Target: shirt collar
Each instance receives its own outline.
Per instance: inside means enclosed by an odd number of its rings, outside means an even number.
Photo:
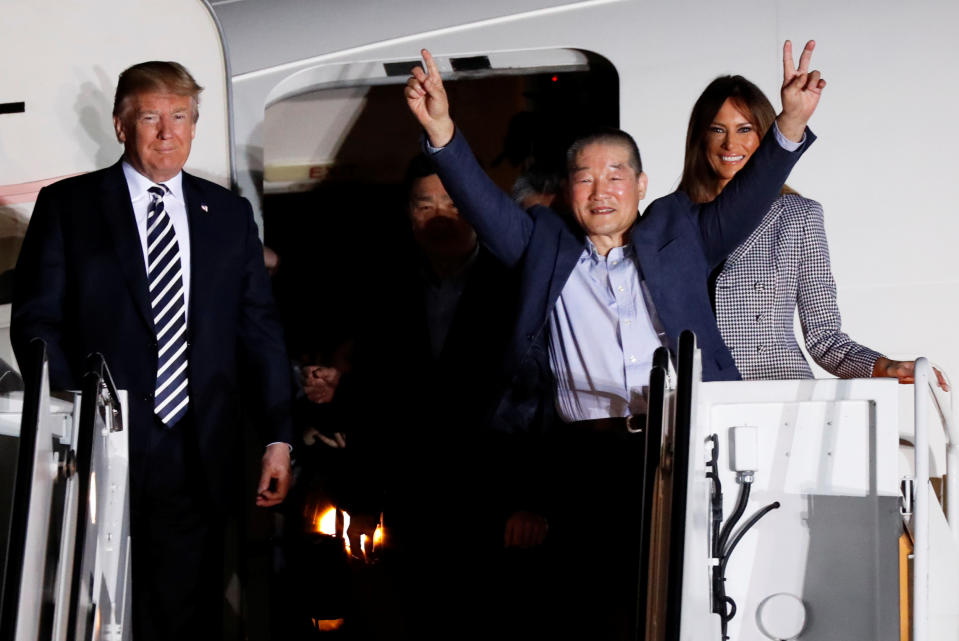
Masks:
[[[121,164],[131,196],[131,200],[134,202],[142,198],[147,197],[149,188],[157,184],[137,171],[124,159]],[[171,195],[181,202],[184,202],[182,190],[182,179],[183,173],[181,170],[172,178],[161,183],[167,187],[169,191],[168,195]]]
[[[609,259],[622,261],[623,257],[628,255],[631,243],[616,247],[611,248],[606,256],[600,255],[588,235],[586,238],[586,246],[583,254],[580,259],[580,262],[590,261],[594,264],[607,262]]]

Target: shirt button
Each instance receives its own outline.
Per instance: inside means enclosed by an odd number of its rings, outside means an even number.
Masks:
[[[619,261],[617,260],[613,260],[611,263],[612,266],[616,266],[617,265]]]
[[[758,353],[762,353],[765,352],[765,346],[763,345],[758,345],[756,349]]]
[[[636,357],[632,355],[629,358],[630,363],[635,363],[636,361]]]
[[[758,282],[754,283],[754,289],[757,291],[761,291],[765,288],[764,287],[762,282]]]
[[[624,292],[624,287],[622,286],[618,286],[617,289],[620,292]]]
[[[627,320],[624,320],[624,324],[628,326],[632,324],[632,320],[628,319],[625,319]]]

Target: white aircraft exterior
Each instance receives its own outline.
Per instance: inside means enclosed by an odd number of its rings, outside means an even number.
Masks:
[[[300,189],[324,174],[310,171],[331,164],[370,87],[395,83],[398,104],[404,75],[388,75],[384,64],[415,61],[421,48],[430,48],[444,72],[452,70],[451,59],[487,56],[487,77],[549,69],[583,69],[598,55],[616,70],[619,91],[589,98],[596,101],[619,100],[619,125],[638,140],[650,181],[647,202],[675,190],[681,171],[686,125],[692,103],[712,77],[737,72],[756,82],[777,105],[783,40],[792,39],[797,51],[808,38],[817,40],[813,64],[829,82],[811,126],[819,138],[788,179],[792,187],[823,204],[845,330],[858,341],[899,360],[927,356],[949,372],[959,372],[959,341],[952,335],[959,310],[959,218],[952,189],[959,167],[955,105],[959,96],[959,4],[941,1],[847,3],[774,0],[683,1],[621,0],[549,0],[300,2],[296,0],[98,0],[92,3],[37,3],[27,0],[3,0],[0,27],[0,56],[5,62],[0,92],[0,114],[0,273],[12,266],[38,190],[56,179],[108,166],[121,155],[109,118],[117,74],[127,66],[146,59],[178,59],[205,86],[197,135],[187,170],[237,190],[251,200],[261,222],[263,193]],[[0,305],[0,358],[13,363],[7,332],[10,305]],[[912,391],[901,385],[898,413],[908,418]]]
[[[215,1],[59,3],[55,9],[23,0],[5,0],[0,50],[6,63],[0,103],[25,102],[25,112],[0,115],[0,235],[21,236],[38,186],[57,178],[106,166],[120,155],[109,117],[116,76],[125,66],[146,59],[176,59],[186,64],[205,87],[198,135],[188,169],[226,185],[232,179],[259,212],[263,185],[265,112],[288,97],[331,87],[349,88],[400,80],[386,77],[381,62],[416,60],[420,48],[429,47],[444,65],[452,57],[488,55],[493,68],[569,63],[579,51],[596,53],[610,62],[619,76],[620,125],[638,139],[650,179],[649,200],[673,191],[680,175],[686,122],[693,101],[710,79],[722,73],[739,73],[755,81],[776,102],[780,77],[779,51],[783,41],[818,40],[813,62],[830,82],[812,125],[820,139],[792,173],[790,185],[823,204],[845,330],[857,340],[898,359],[926,355],[950,371],[959,371],[959,342],[954,339],[951,319],[959,313],[959,254],[952,247],[959,231],[950,189],[958,168],[959,131],[953,126],[957,81],[959,5],[933,0],[905,4],[884,0],[864,4],[737,0],[724,3],[554,0],[373,2]],[[286,136],[317,144],[285,153],[284,164],[316,164],[350,115],[341,113]],[[3,240],[0,271],[13,263],[16,241]]]

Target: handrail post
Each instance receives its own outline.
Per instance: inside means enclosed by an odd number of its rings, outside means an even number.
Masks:
[[[929,587],[928,583],[929,575],[929,441],[927,423],[929,392],[929,366],[926,358],[921,357],[915,361],[914,386],[915,401],[914,406],[914,419],[915,493],[913,509],[914,545],[913,579],[913,641],[928,641]]]

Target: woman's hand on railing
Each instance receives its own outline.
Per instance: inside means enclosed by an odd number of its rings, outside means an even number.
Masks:
[[[885,357],[879,357],[874,364],[872,377],[886,377],[897,378],[901,384],[914,384],[914,373],[915,365],[914,361],[902,361],[892,360]],[[933,367],[940,388],[944,391],[951,391],[943,373],[937,368]]]

